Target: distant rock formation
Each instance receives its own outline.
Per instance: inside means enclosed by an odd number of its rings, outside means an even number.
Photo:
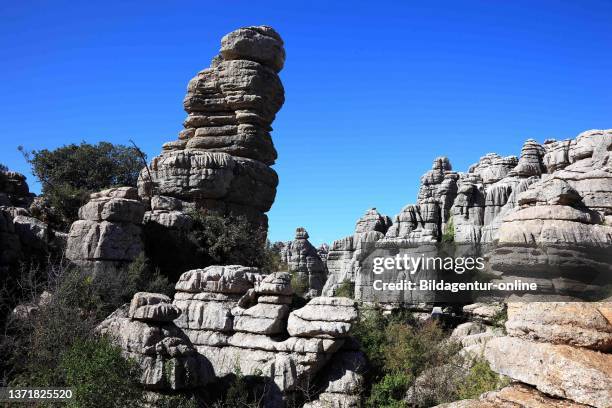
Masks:
[[[417,203],[405,206],[389,226],[383,238],[370,237],[375,244],[369,247],[385,248],[391,245],[415,246],[440,242],[447,239],[457,244],[481,244],[489,250],[492,272],[502,279],[517,276],[542,276],[541,265],[553,265],[564,274],[561,280],[541,283],[567,296],[597,290],[597,276],[601,276],[602,266],[610,264],[612,244],[612,130],[589,130],[572,139],[562,141],[548,140],[542,145],[531,139],[525,141],[518,159],[514,156],[503,157],[491,152],[484,156],[465,173],[453,171],[449,160],[445,157],[435,158],[431,169],[422,176]],[[353,280],[360,266],[354,259],[355,239],[346,238],[333,243],[327,263],[330,276],[323,292],[331,296],[338,282],[345,279]]]
[[[28,208],[34,200],[35,195],[30,192],[25,176],[16,172],[0,170],[0,274],[4,273],[24,257],[35,256],[45,256],[51,247],[61,247],[61,234],[53,232],[47,224],[32,216]]]
[[[317,250],[308,240],[309,236],[307,231],[302,227],[298,227],[296,231],[295,239],[287,243],[283,248],[281,254],[281,261],[287,264],[289,272],[294,273],[307,282],[311,297],[320,295],[326,279],[326,267]]]
[[[79,209],[79,219],[72,224],[68,236],[66,252],[66,258],[93,273],[101,273],[112,271],[133,261],[144,249],[141,235],[145,206],[141,201],[136,189],[132,187],[121,187],[104,190],[90,195],[91,200]]]
[[[34,194],[29,191],[29,187],[26,181],[26,177],[22,174],[17,172],[0,170],[0,206],[6,206],[21,207],[25,208],[29,207],[35,196]]]
[[[291,312],[290,306],[293,292],[290,275],[284,271],[261,276],[257,269],[239,266],[213,266],[185,272],[177,283],[173,302],[162,294],[136,293],[130,307],[125,306],[108,317],[98,328],[100,332],[110,335],[128,356],[134,357],[143,369],[142,383],[147,389],[160,390],[194,388],[235,373],[238,368],[243,375],[257,375],[270,381],[265,407],[282,407],[284,398],[320,378],[326,385],[325,391],[335,398],[356,394],[360,382],[364,359],[360,352],[342,347],[345,343],[350,344],[348,337],[352,324],[357,318],[357,311],[351,299],[317,297],[301,308]],[[337,376],[329,377],[331,372],[347,376],[341,382]],[[169,379],[162,376],[167,367],[171,367]]]
[[[267,228],[267,218],[265,214],[270,208],[275,198],[278,176],[271,166],[278,157],[270,135],[272,122],[284,102],[284,90],[278,75],[284,64],[285,54],[282,38],[270,26],[243,27],[222,38],[220,54],[213,59],[210,67],[198,73],[189,83],[183,106],[188,114],[178,140],[164,144],[162,154],[153,159],[149,169],[143,169],[139,181],[139,192],[142,197],[160,195],[176,199],[167,211],[203,209],[222,214],[244,215],[252,222]],[[163,222],[174,223],[173,214],[168,214]]]
[[[328,278],[322,291],[324,296],[333,296],[336,290],[343,282],[347,281],[354,282],[356,272],[360,266],[360,263],[363,259],[374,247],[375,242],[383,238],[391,225],[390,217],[381,215],[375,208],[369,210],[357,221],[354,234],[339,240],[334,241],[330,247],[327,259]]]

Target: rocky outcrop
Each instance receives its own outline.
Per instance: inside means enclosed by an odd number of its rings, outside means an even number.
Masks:
[[[513,379],[535,387],[541,392],[551,396],[597,407],[607,407],[612,405],[612,354],[609,354],[612,335],[610,319],[611,303],[510,303],[508,307],[507,336],[493,339],[486,344],[484,356],[489,362],[492,369]]]
[[[534,388],[520,383],[514,383],[498,391],[487,392],[483,394],[477,399],[468,399],[435,406],[434,408],[585,408],[589,406],[548,396]]]
[[[563,344],[605,352],[612,352],[612,303],[537,302],[508,303],[508,319],[505,324],[508,334],[515,337],[536,341],[541,341],[554,344]]]
[[[180,201],[184,210],[199,208],[222,214],[243,215],[256,224],[268,227],[266,214],[273,202],[278,182],[277,174],[269,166],[275,163],[277,155],[270,136],[271,124],[284,101],[284,92],[282,84],[277,74],[283,67],[285,56],[282,39],[272,28],[265,26],[240,28],[223,37],[220,52],[213,60],[210,67],[199,72],[189,83],[184,106],[188,115],[177,140],[165,144],[161,155],[153,159],[149,169],[142,170],[139,182],[139,190],[142,197],[160,195],[174,198]]]
[[[139,365],[142,371],[140,381],[145,389],[159,391],[194,389],[202,386],[211,381],[214,377],[208,362],[200,356],[184,334],[172,321],[180,311],[170,303],[170,299],[162,295],[137,293],[134,297],[130,305],[125,305],[113,313],[97,327],[97,331],[101,334],[109,336],[122,350],[125,357],[132,359]]]
[[[493,153],[484,156],[465,173],[453,171],[449,159],[445,157],[435,158],[431,169],[422,176],[417,203],[404,207],[387,230],[383,239],[375,239],[360,255],[362,261],[375,249],[388,249],[389,255],[399,248],[414,252],[417,246],[452,241],[465,247],[471,246],[487,257],[487,272],[497,277],[497,281],[511,281],[523,277],[538,279],[541,294],[569,300],[577,298],[602,299],[601,288],[610,285],[612,233],[612,130],[591,130],[565,141],[548,140],[542,145],[531,139],[525,142],[518,159],[514,156],[503,157]],[[354,236],[334,242],[328,259],[329,279],[326,288],[337,287],[339,281],[347,279],[353,281],[362,264],[354,259],[356,240]],[[333,294],[332,290],[323,293]]]
[[[99,326],[99,332],[111,335],[128,355],[135,358],[144,370],[142,382],[148,389],[163,390],[191,388],[235,374],[238,369],[243,375],[260,377],[269,380],[270,401],[267,406],[282,406],[282,398],[317,381],[316,375],[345,344],[351,325],[358,316],[352,300],[317,297],[301,308],[290,312],[292,289],[290,275],[284,271],[262,276],[256,269],[239,266],[212,266],[207,268],[185,272],[176,285],[176,293],[172,301],[164,295],[145,293],[136,294],[130,305],[118,310]],[[344,348],[343,354],[337,356],[338,365],[329,366],[319,381],[327,381],[326,392],[332,394],[355,394],[355,382],[360,384],[363,359],[356,350]],[[168,379],[162,376],[169,365],[176,370]]]
[[[334,241],[330,247],[327,259],[327,264],[328,278],[322,291],[324,296],[333,296],[337,288],[345,281],[354,282],[356,273],[359,271],[361,261],[374,249],[376,241],[383,239],[391,223],[389,217],[382,216],[374,207],[365,213],[364,216],[357,221],[354,234],[339,240]]]
[[[26,177],[21,173],[0,169],[0,206],[17,207],[27,208],[32,202],[35,196],[34,194],[29,191],[29,187],[26,181]]]
[[[319,252],[308,240],[309,236],[307,231],[301,227],[296,229],[295,239],[287,243],[282,250],[281,255],[281,261],[287,264],[289,272],[296,274],[298,278],[306,282],[312,296],[320,295],[326,279],[326,268],[324,263],[319,254]]]
[[[89,202],[79,209],[79,220],[72,224],[69,233],[66,251],[66,257],[77,265],[94,273],[111,271],[132,261],[143,251],[143,247],[141,235],[141,226],[146,207],[141,201],[135,188],[129,187],[121,187],[108,189],[100,192],[91,194]]]

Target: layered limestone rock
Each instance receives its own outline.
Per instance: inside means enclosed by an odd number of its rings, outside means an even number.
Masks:
[[[384,237],[391,224],[389,217],[381,215],[374,207],[365,213],[364,216],[357,221],[354,234],[339,240],[334,241],[330,247],[327,259],[327,265],[328,278],[322,291],[323,296],[333,296],[337,288],[344,282],[355,282],[355,277],[359,270],[361,261],[375,248],[375,243]]]
[[[136,293],[130,305],[125,305],[113,313],[97,327],[98,333],[109,336],[122,350],[125,357],[132,359],[140,366],[142,373],[140,380],[145,389],[158,391],[181,390],[198,388],[211,381],[214,375],[208,362],[200,356],[185,335],[172,321],[181,311],[171,304],[167,296],[155,294]]]
[[[309,236],[307,231],[301,227],[296,229],[295,239],[287,243],[282,250],[281,255],[281,261],[287,264],[289,272],[296,274],[298,278],[306,282],[312,296],[320,295],[322,289],[326,279],[326,269],[325,264],[321,258],[318,251],[308,240]]]
[[[220,53],[213,60],[210,67],[198,73],[189,83],[184,105],[188,115],[177,140],[165,144],[161,155],[154,158],[150,165],[150,172],[146,169],[141,172],[139,187],[141,196],[163,195],[180,200],[184,210],[199,208],[223,214],[243,215],[256,224],[267,227],[266,213],[273,203],[278,182],[277,173],[269,166],[275,163],[277,155],[270,136],[271,124],[284,101],[284,90],[278,75],[284,64],[285,56],[282,38],[271,28],[266,26],[240,28],[223,37]]]
[[[508,319],[505,324],[508,335],[529,340],[558,344],[564,344],[577,347],[581,347],[604,352],[612,352],[612,303],[596,302],[592,303],[562,302],[518,302],[508,304]]]
[[[435,406],[434,408],[585,408],[589,406],[548,396],[534,388],[518,383],[514,383],[498,391],[487,392],[483,394],[477,399],[468,399]]]
[[[94,273],[111,271],[132,261],[144,250],[141,235],[142,230],[141,226],[146,207],[141,201],[135,188],[129,187],[121,187],[104,190],[100,192],[91,194],[89,202],[79,209],[79,220],[72,224],[69,232],[66,250],[66,257],[74,263]]]
[[[513,379],[535,387],[541,392],[551,396],[597,407],[607,407],[612,405],[612,354],[609,354],[612,338],[611,313],[611,303],[550,303],[510,303],[508,307],[507,336],[493,339],[487,343],[484,355],[494,371],[508,376]]]
[[[238,366],[243,374],[248,375],[257,373],[270,379],[281,393],[296,391],[313,377],[342,345],[352,323],[358,317],[352,301],[329,298],[315,298],[302,308],[289,313],[292,293],[291,275],[285,272],[278,272],[265,276],[259,275],[255,269],[236,266],[224,267],[210,267],[205,269],[186,272],[177,283],[174,304],[183,312],[176,323],[190,339],[200,354],[210,362],[217,378],[233,374]]]
[[[511,281],[522,276],[538,280],[541,294],[556,294],[561,299],[571,300],[579,296],[587,296],[591,299],[603,299],[601,289],[609,284],[612,261],[612,159],[612,130],[591,130],[580,134],[574,139],[562,141],[548,140],[542,145],[531,139],[525,142],[518,159],[514,156],[503,157],[493,153],[484,156],[464,173],[453,171],[447,157],[436,158],[431,169],[422,176],[417,203],[405,206],[394,219],[383,239],[375,239],[374,244],[367,246],[369,252],[361,250],[359,263],[354,259],[356,236],[334,242],[327,263],[330,276],[326,288],[336,287],[343,280],[353,281],[367,256],[375,249],[388,249],[389,254],[403,248],[409,252],[419,246],[451,241],[465,248],[471,247],[482,253],[489,261],[486,269],[501,281]],[[330,295],[335,293],[331,290],[323,293]]]
[[[56,246],[56,235],[47,224],[32,216],[28,208],[32,203],[35,197],[30,191],[24,175],[11,171],[0,170],[0,272],[4,272],[17,263],[19,259],[32,256],[45,256],[48,252],[50,246]]]
[[[563,296],[589,296],[597,299],[611,269],[612,226],[604,225],[601,213],[588,208],[584,203],[580,194],[565,180],[553,175],[532,184],[523,192],[518,195],[518,206],[503,218],[498,231],[498,242],[491,254],[490,261],[492,269],[501,274],[501,279],[509,280],[519,276],[539,279],[541,293],[548,292]],[[553,275],[549,272],[551,267],[555,267]]]
[[[17,207],[27,208],[32,202],[35,196],[34,194],[29,191],[29,187],[26,181],[26,177],[21,173],[0,169],[0,206]]]
[[[364,375],[367,369],[367,362],[364,354],[356,348],[357,345],[347,342],[341,351],[336,353],[321,373],[316,384],[316,389],[322,390],[316,400],[305,404],[303,408],[325,408],[329,407],[348,408],[360,408],[364,384]]]
[[[148,293],[137,293],[130,304],[116,311],[101,324],[97,331],[111,336],[124,351],[126,355],[135,359],[143,369],[142,381],[147,389],[164,391],[194,388],[233,375],[239,370],[244,376],[255,376],[268,380],[265,406],[282,407],[287,396],[317,382],[325,385],[324,389],[329,398],[341,396],[355,396],[361,383],[365,360],[355,347],[342,347],[352,344],[347,336],[358,314],[352,300],[317,297],[300,309],[290,311],[292,299],[291,275],[284,271],[262,276],[257,269],[235,265],[231,266],[214,266],[185,272],[175,286],[176,292],[173,300],[164,295]],[[163,374],[171,368],[169,377]],[[325,367],[320,377],[316,374]]]

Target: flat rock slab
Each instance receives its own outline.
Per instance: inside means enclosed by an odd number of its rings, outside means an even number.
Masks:
[[[612,302],[589,303],[585,302],[518,302],[508,304],[508,320],[506,324],[506,329],[509,335],[537,341],[558,344],[564,344],[588,348],[601,351],[612,351]]]
[[[484,356],[489,362],[493,370],[517,380],[534,386],[539,390],[550,395],[569,399],[579,403],[600,407],[612,407],[612,355],[565,345],[554,345],[546,343],[537,343],[513,337],[498,337],[490,340],[486,345]]]

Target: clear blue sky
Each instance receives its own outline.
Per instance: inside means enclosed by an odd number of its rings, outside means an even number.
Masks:
[[[416,199],[419,179],[437,155],[448,155],[456,170],[464,170],[485,153],[518,154],[524,139],[567,138],[589,128],[612,128],[612,1],[530,1],[348,2],[162,1],[122,2],[18,1],[0,1],[0,162],[27,174],[34,191],[39,190],[16,148],[21,143],[28,149],[52,148],[75,141],[127,143],[131,137],[152,157],[160,152],[162,142],[175,139],[184,118],[182,102],[188,80],[211,61],[224,34],[240,26],[266,24],[274,26],[286,41],[287,61],[281,75],[286,91],[286,102],[274,123],[273,138],[280,157],[275,167],[281,178],[277,198],[269,217],[271,240],[291,239],[296,226],[306,226],[314,243],[328,242],[351,233],[357,218],[371,206],[391,216]]]

